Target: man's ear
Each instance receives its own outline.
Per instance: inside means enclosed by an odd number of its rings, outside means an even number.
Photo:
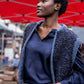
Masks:
[[[61,7],[61,3],[56,3],[55,5],[55,9],[56,11],[60,10]]]

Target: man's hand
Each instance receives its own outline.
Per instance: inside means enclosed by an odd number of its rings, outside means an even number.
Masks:
[[[18,83],[18,72],[20,71],[16,70],[15,75],[15,79]]]

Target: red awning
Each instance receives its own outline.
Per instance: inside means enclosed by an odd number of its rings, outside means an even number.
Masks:
[[[0,15],[2,19],[9,19],[15,22],[19,22],[23,23],[34,22],[42,20],[42,18],[38,18],[36,15],[36,5],[38,2],[38,0],[0,0]],[[69,0],[69,3],[66,13],[64,14],[60,17],[59,18],[59,23],[63,23],[67,25],[73,25],[80,26],[84,26],[84,0]]]

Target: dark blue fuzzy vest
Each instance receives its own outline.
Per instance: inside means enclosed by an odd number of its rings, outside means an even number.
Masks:
[[[51,57],[50,61],[51,67],[51,72],[52,80],[53,84],[57,82],[59,82],[63,80],[69,76],[73,74],[73,66],[77,51],[80,46],[81,48],[81,43],[78,37],[63,24],[62,23],[62,27],[58,30],[57,31],[55,34],[55,35],[52,47]],[[37,26],[41,24],[42,21],[41,21],[37,23],[32,23],[27,26],[24,32],[23,43],[22,51],[21,56],[21,58],[19,66],[19,73],[18,77],[19,75],[19,80],[20,84],[23,83],[24,83],[24,73],[23,75],[24,71],[24,65],[25,51],[25,47],[27,43],[31,37],[32,34],[35,29],[36,27],[37,29]]]

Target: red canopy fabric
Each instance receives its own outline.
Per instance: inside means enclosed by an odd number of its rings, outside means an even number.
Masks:
[[[62,15],[59,19],[59,22],[62,22],[68,25],[82,26],[84,26],[84,2],[82,2],[79,0],[68,0],[71,1],[75,1],[73,2],[69,2],[69,3],[66,13]],[[68,21],[68,23],[64,22],[67,21]]]
[[[2,19],[9,19],[15,22],[19,22],[23,23],[34,22],[39,21],[44,19],[42,18],[38,18],[36,14],[36,5],[38,2],[38,0],[0,0],[0,15]],[[67,9],[66,13],[61,16],[58,21],[60,22],[58,23],[63,23],[67,25],[73,25],[80,26],[84,26],[84,0],[69,0],[68,8]]]

